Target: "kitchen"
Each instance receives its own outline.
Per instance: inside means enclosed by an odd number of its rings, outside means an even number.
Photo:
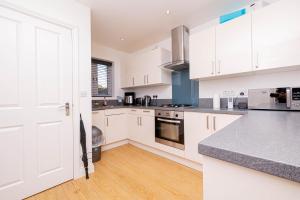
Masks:
[[[0,48],[2,66],[12,66],[21,73],[10,73],[1,66],[2,100],[0,102],[0,142],[1,150],[0,158],[3,162],[0,172],[0,199],[113,199],[202,199],[206,200],[229,199],[279,199],[300,199],[299,156],[300,88],[300,44],[299,0],[223,1],[212,0],[198,1],[191,0],[188,6],[180,1],[142,2],[132,0],[117,3],[113,1],[80,0],[76,3],[72,0],[48,2],[10,0],[0,2],[1,16],[0,25],[6,28],[0,43],[11,48]],[[30,109],[35,114],[27,118]],[[7,80],[15,84],[5,86]],[[80,113],[83,123],[80,127]]]

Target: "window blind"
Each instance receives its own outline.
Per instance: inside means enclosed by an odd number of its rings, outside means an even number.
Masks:
[[[105,61],[93,58],[92,61],[92,96],[95,97],[111,97],[112,95],[112,87],[113,83],[112,76],[112,62]]]

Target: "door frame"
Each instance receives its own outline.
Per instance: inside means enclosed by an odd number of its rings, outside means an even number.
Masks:
[[[4,8],[10,9],[28,16],[42,20],[65,28],[70,30],[72,35],[72,99],[73,103],[72,110],[73,114],[72,118],[73,140],[73,179],[77,179],[84,175],[84,171],[81,166],[80,163],[80,116],[79,118],[80,113],[80,109],[79,74],[79,47],[78,40],[79,42],[78,28],[76,25],[72,25],[53,18],[47,17],[41,14],[31,10],[26,9],[8,2],[4,0],[0,0],[0,6]],[[90,171],[93,171],[94,167],[89,161]]]

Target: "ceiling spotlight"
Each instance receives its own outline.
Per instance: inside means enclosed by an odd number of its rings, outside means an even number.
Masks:
[[[170,14],[170,10],[166,10],[166,15],[169,15]]]
[[[120,40],[123,41],[126,39],[122,37],[121,36]]]

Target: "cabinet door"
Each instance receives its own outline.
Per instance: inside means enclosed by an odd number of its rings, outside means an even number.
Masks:
[[[209,136],[210,136],[211,132],[211,116],[210,114],[202,113],[194,113],[186,112],[184,113],[185,117],[184,123],[185,139],[185,157],[196,162],[202,163],[202,155],[198,153],[198,143]]]
[[[169,72],[162,69],[161,66],[171,61],[171,55],[170,51],[167,50],[162,48],[156,48],[147,53],[147,55],[145,61],[145,75],[146,83],[147,85],[162,84],[169,84],[171,83],[170,78],[171,76]]]
[[[213,76],[215,75],[215,27],[213,27],[194,34],[190,36],[190,78],[193,79],[203,78]]]
[[[216,114],[211,116],[212,120],[211,124],[212,129],[212,133],[214,133],[222,129],[236,120],[241,117],[240,115],[236,115],[220,114]]]
[[[152,116],[141,116],[140,119],[140,127],[141,127],[138,134],[139,134],[138,139],[140,143],[151,146],[154,146],[155,142],[155,118]]]
[[[106,129],[105,118],[106,120],[104,113],[104,111],[102,110],[100,111],[93,111],[92,114],[92,125],[95,126],[101,130],[103,134],[104,138],[106,138]],[[104,139],[103,144],[105,144],[105,140]]]
[[[124,114],[118,114],[120,115],[116,115],[106,116],[106,144],[108,144],[123,140],[127,139],[127,129],[124,129],[125,126],[126,128],[126,115]]]
[[[139,115],[132,114],[128,114],[127,116],[128,134],[130,140],[136,141],[138,140],[139,128],[140,130],[139,123]]]
[[[300,1],[298,0],[289,0],[287,1],[279,1],[271,5],[264,8],[253,13],[253,30],[254,64],[256,69],[259,70],[299,65],[300,63],[300,11],[299,13]]]
[[[252,44],[251,15],[247,14],[231,21],[218,25],[216,29],[216,75],[222,75],[233,74],[251,71],[252,69]]]

